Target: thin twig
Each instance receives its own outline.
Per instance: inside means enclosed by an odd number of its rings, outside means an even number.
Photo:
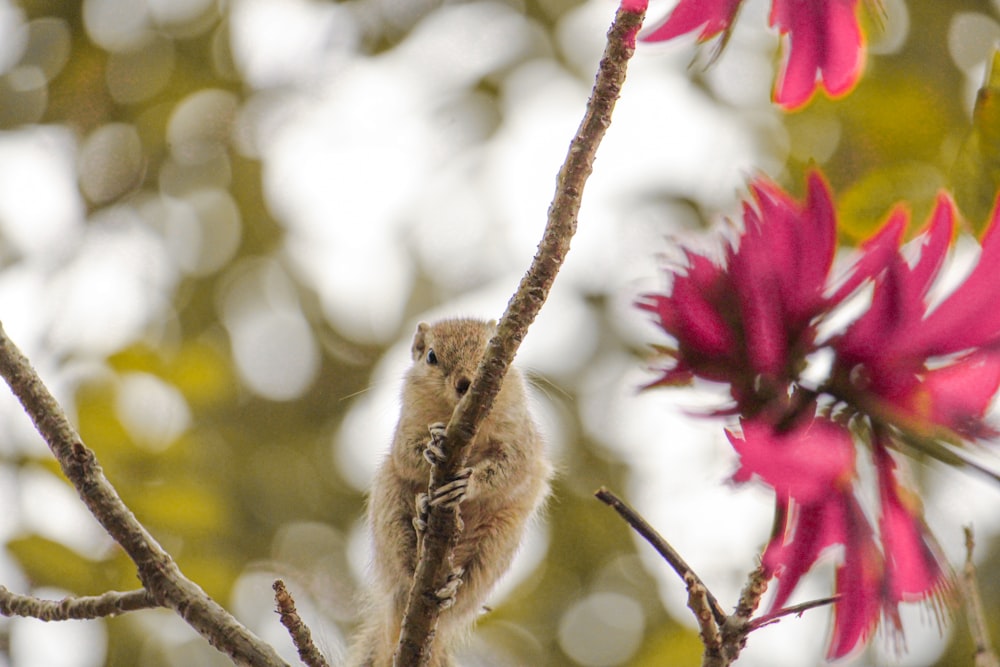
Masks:
[[[594,494],[597,498],[612,508],[656,550],[686,584],[689,577],[704,588],[709,607],[716,623],[721,627],[726,621],[727,615],[717,600],[693,570],[680,555],[640,514],[607,488],[602,487]]]
[[[273,584],[275,599],[281,622],[287,630],[297,650],[301,661],[308,667],[330,667],[328,662],[312,641],[311,632],[298,614],[294,600],[282,580],[278,579]]]
[[[838,595],[805,602],[776,610],[754,619],[750,621],[747,627],[747,633],[751,632],[763,627],[777,622],[782,618],[786,616],[793,615],[801,616],[805,611],[837,602],[840,596]]]
[[[722,665],[729,665],[737,659],[745,646],[747,637],[750,631],[750,619],[759,605],[761,599],[767,588],[769,576],[762,565],[758,565],[750,574],[747,581],[742,590],[735,611],[727,617],[725,623],[721,624],[722,644]]]
[[[758,607],[761,599],[767,589],[770,577],[761,564],[751,572],[742,591],[734,613],[730,616],[730,623],[734,618],[741,623],[748,622]]]
[[[607,488],[602,487],[594,495],[612,508],[645,539],[650,543],[685,583],[688,593],[688,606],[695,615],[705,649],[701,667],[726,667],[735,661],[744,647],[749,633],[765,625],[777,622],[782,617],[794,614],[800,615],[809,609],[835,602],[838,596],[808,602],[781,609],[755,619],[750,620],[767,588],[769,578],[763,567],[759,566],[752,571],[741,593],[740,600],[733,614],[727,615],[717,600],[691,568],[669,543],[637,512]],[[992,664],[987,667],[1000,667]]]
[[[597,148],[611,122],[611,114],[625,78],[627,63],[635,49],[635,38],[644,17],[644,3],[631,0],[620,7],[609,32],[607,45],[584,117],[557,178],[556,192],[549,209],[546,227],[534,259],[510,301],[468,392],[459,403],[447,427],[443,446],[445,461],[432,467],[429,485],[430,496],[445,480],[453,478],[465,465],[469,447],[481,422],[489,412],[514,355],[545,300],[568,251],[571,239],[575,232],[584,185],[592,170]],[[427,663],[440,608],[434,591],[443,587],[452,570],[451,553],[460,529],[458,508],[434,507],[430,512],[394,658],[396,667],[417,667]]]
[[[1000,663],[991,643],[987,628],[986,619],[981,598],[979,592],[976,570],[973,560],[973,553],[975,544],[973,531],[971,526],[964,526],[966,549],[966,561],[964,566],[962,579],[966,604],[969,625],[975,648],[974,667],[1000,667]]]
[[[27,617],[48,621],[81,620],[113,616],[131,611],[153,608],[162,606],[144,589],[125,592],[112,591],[96,596],[67,597],[60,600],[46,600],[31,596],[14,593],[0,585],[0,615]]]
[[[106,531],[124,550],[135,564],[144,587],[158,603],[175,611],[216,648],[225,653],[237,664],[258,667],[288,666],[273,649],[258,638],[213,600],[196,584],[184,576],[169,554],[163,549],[124,503],[104,474],[93,452],[86,447],[61,408],[25,357],[0,327],[0,373],[30,417],[85,505]]]

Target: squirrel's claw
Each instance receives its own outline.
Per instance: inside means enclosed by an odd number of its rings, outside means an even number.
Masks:
[[[429,512],[429,505],[427,493],[417,493],[415,503],[416,513],[412,520],[413,527],[418,536],[422,536],[427,528],[427,520]]]
[[[445,436],[446,424],[442,422],[436,422],[429,425],[429,429],[431,437],[423,452],[424,458],[433,466],[440,465],[446,459],[442,444]]]
[[[433,495],[429,500],[429,505],[435,507],[452,507],[460,503],[465,497],[473,470],[472,468],[465,468],[454,478],[438,487],[433,493]]]
[[[466,494],[470,478],[473,472],[471,468],[466,468],[458,473],[454,478],[443,484],[434,491],[428,502],[426,496],[424,501],[427,505],[435,507],[451,507],[460,503]],[[445,436],[446,424],[438,421],[428,426],[431,437],[423,452],[424,458],[433,466],[437,466],[445,462],[446,457],[442,445]],[[427,516],[426,507],[423,516],[425,521]]]
[[[460,567],[456,567],[449,575],[445,585],[437,590],[435,594],[439,601],[440,609],[444,610],[454,605],[458,590],[463,582],[462,577],[464,570]]]

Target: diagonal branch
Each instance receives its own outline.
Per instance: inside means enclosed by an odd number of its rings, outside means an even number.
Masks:
[[[637,0],[623,0],[608,34],[607,46],[599,67],[594,88],[583,119],[560,171],[544,234],[532,263],[510,301],[484,356],[470,390],[458,405],[448,425],[443,446],[446,457],[442,464],[432,467],[429,486],[431,493],[445,480],[454,477],[465,464],[469,446],[498,393],[504,376],[520,344],[544,302],[567,253],[575,231],[584,185],[592,170],[597,148],[611,122],[611,115],[625,78],[627,63],[635,49],[635,38],[644,17],[645,3]],[[433,592],[444,585],[452,569],[450,556],[460,529],[458,508],[434,507],[430,513],[403,622],[394,662],[397,666],[422,666],[428,658],[439,611],[439,603]]]
[[[704,590],[704,597],[717,625],[722,626],[727,619],[727,615],[718,601],[693,570],[673,547],[637,512],[609,489],[602,487],[594,494],[597,498],[612,508],[658,552],[684,582],[689,589],[693,586],[697,586]]]
[[[159,604],[174,610],[217,649],[225,653],[237,664],[264,667],[286,664],[271,647],[259,639],[182,573],[170,555],[163,549],[124,503],[104,474],[93,452],[84,444],[61,408],[25,357],[0,326],[0,373],[30,417],[84,503],[109,535],[121,546],[137,566],[139,577],[150,596]]]

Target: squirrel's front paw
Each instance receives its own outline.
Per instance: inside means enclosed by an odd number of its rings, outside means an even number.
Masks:
[[[462,577],[464,570],[460,567],[456,567],[449,575],[445,585],[437,590],[435,594],[438,599],[441,610],[445,610],[454,605],[458,590],[463,582]]]
[[[453,507],[460,503],[465,498],[473,471],[473,468],[466,468],[459,472],[457,476],[446,482],[433,491],[433,493],[429,500],[428,505],[436,507]]]
[[[419,539],[424,534],[427,528],[427,521],[429,513],[429,506],[428,495],[425,493],[417,493],[415,502],[416,513],[412,520],[413,527]]]
[[[444,440],[446,429],[446,424],[442,422],[436,422],[429,425],[429,429],[431,438],[427,444],[423,452],[424,458],[433,466],[440,465],[446,459],[442,444]]]

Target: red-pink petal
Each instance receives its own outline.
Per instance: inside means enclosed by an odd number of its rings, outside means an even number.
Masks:
[[[798,504],[789,510],[786,500],[784,530],[769,543],[762,557],[762,564],[767,571],[775,574],[779,580],[770,607],[778,610],[785,605],[801,578],[812,566],[826,548],[843,542],[846,529],[842,494],[834,494],[826,501],[803,506]]]
[[[779,28],[780,32],[788,35],[788,54],[777,84],[775,100],[785,108],[796,108],[808,101],[816,87],[818,74],[822,77],[823,85],[832,96],[844,95],[858,81],[863,63],[863,42],[856,14],[857,0],[773,0],[771,23]]]
[[[885,345],[887,341],[897,339],[901,330],[905,330],[914,318],[918,321],[923,312],[923,303],[919,296],[914,308],[908,286],[909,269],[904,259],[897,253],[897,234],[905,227],[908,217],[904,209],[896,208],[885,226],[870,246],[866,246],[864,254],[855,269],[855,276],[878,270],[874,275],[875,287],[870,306],[834,343],[840,363],[850,368],[857,364],[866,364],[874,385],[873,392],[893,380],[890,373],[894,371],[895,347]],[[918,370],[922,363],[922,358],[916,368],[908,369],[912,372]],[[877,266],[872,258],[882,261]]]
[[[922,234],[923,241],[918,262],[912,272],[911,280],[914,286],[914,291],[919,293],[921,297],[925,297],[930,287],[941,269],[954,233],[954,206],[949,197],[942,193],[937,197],[936,204],[928,229]]]
[[[881,584],[883,573],[882,557],[874,541],[872,531],[860,507],[851,495],[845,505],[845,523],[847,535],[844,541],[844,561],[837,569],[835,591],[840,597],[835,606],[834,626],[827,658],[832,660],[843,657],[850,653],[869,637],[877,625],[882,607]]]
[[[704,26],[698,37],[699,41],[704,41],[728,28],[738,10],[741,0],[681,0],[668,17],[666,21],[641,39],[648,42],[665,41]]]
[[[753,252],[746,241],[754,232],[748,231],[739,253],[733,258],[732,271],[735,286],[739,293],[739,301],[746,342],[746,349],[753,372],[779,378],[788,363],[785,314],[782,305],[784,293],[783,286],[763,261],[764,255]]]
[[[624,10],[636,13],[646,12],[648,5],[648,0],[621,0],[620,6]]]
[[[908,224],[909,216],[905,209],[897,207],[890,215],[885,224],[873,237],[862,244],[862,254],[848,273],[846,278],[830,299],[832,303],[839,303],[856,291],[862,284],[878,275],[891,261],[893,256],[898,252],[903,232]]]
[[[757,179],[750,187],[757,208],[745,203],[743,213],[745,228],[737,249],[729,251],[728,261],[734,287],[738,293],[749,361],[754,372],[773,377],[782,377],[790,365],[789,346],[808,342],[810,322],[823,307],[825,284],[833,259],[835,240],[835,222],[831,199],[825,183],[815,171],[808,179],[809,192],[805,204],[797,202],[767,179]]]
[[[737,479],[747,479],[755,475],[774,488],[779,495],[792,497],[799,504],[812,504],[847,486],[854,475],[854,446],[849,432],[838,424],[822,419],[808,419],[787,431],[779,432],[775,426],[762,419],[741,421],[742,437],[726,432],[730,442],[740,456],[740,468]]]
[[[667,330],[678,339],[679,344],[701,355],[721,357],[731,355],[735,347],[735,340],[729,326],[705,295],[691,281],[678,277],[669,301],[674,312],[673,327]]]
[[[1000,351],[976,353],[941,368],[927,372],[922,383],[930,408],[929,419],[937,424],[943,425],[967,437],[985,437],[994,433],[981,422],[986,411],[1000,387]]]
[[[1000,309],[997,305],[997,286],[996,271],[1000,263],[1000,207],[995,212],[983,240],[982,251],[977,265],[963,283],[930,314],[917,334],[917,340],[910,345],[921,348],[926,355],[946,355],[972,348],[1000,344]]]
[[[798,292],[801,300],[805,295],[810,300],[815,299],[814,290],[820,295],[824,289],[835,256],[836,236],[836,217],[829,185],[818,171],[811,171],[807,178],[807,196],[805,205],[804,232],[800,237],[796,250],[800,279]],[[812,303],[798,303],[798,309],[803,310],[816,304]]]
[[[924,599],[942,588],[944,574],[936,545],[923,520],[919,498],[901,486],[895,476],[896,463],[888,449],[882,445],[877,445],[874,451],[882,512],[879,524],[887,570],[886,605],[891,608],[900,602]],[[898,623],[898,613],[893,620]]]

